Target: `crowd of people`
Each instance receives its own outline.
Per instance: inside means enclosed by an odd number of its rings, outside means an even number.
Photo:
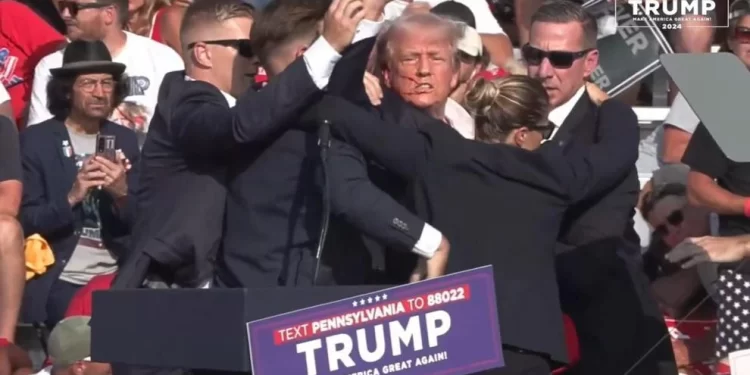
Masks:
[[[598,22],[579,2],[568,0],[413,0],[0,0],[0,285],[0,375],[144,373],[161,370],[91,362],[91,293],[108,288],[239,288],[326,285],[403,284],[493,264],[505,366],[485,374],[666,375],[729,375],[729,353],[750,349],[750,265],[750,172],[747,163],[730,161],[675,86],[668,118],[646,139],[640,140],[638,120],[627,98],[610,98],[589,79],[599,65]],[[750,6],[739,0],[729,9],[718,9],[732,18],[726,36],[688,20],[669,36],[678,52],[708,52],[715,40],[750,68]],[[42,326],[47,360],[35,366],[15,337],[18,322]],[[653,178],[641,187],[636,166],[645,150],[654,150]],[[635,214],[647,221],[652,232],[646,250],[634,227]]]

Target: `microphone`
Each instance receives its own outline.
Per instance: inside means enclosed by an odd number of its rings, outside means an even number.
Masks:
[[[319,124],[318,133],[318,145],[320,148],[320,155],[323,178],[322,195],[322,207],[321,226],[316,253],[316,257],[313,281],[313,285],[317,284],[321,261],[329,224],[330,214],[330,190],[327,163],[328,151],[331,145],[330,132],[330,121],[325,119]]]

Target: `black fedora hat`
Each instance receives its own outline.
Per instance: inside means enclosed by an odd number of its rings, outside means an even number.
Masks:
[[[59,68],[54,68],[50,70],[53,77],[65,76],[96,73],[108,73],[114,76],[119,76],[126,70],[125,64],[113,62],[110,53],[105,44],[101,41],[91,41],[77,40],[68,44],[64,50],[62,66]]]

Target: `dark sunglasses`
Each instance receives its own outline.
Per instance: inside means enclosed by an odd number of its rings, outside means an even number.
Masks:
[[[750,43],[750,28],[742,27],[736,27],[731,37],[731,39],[740,43]]]
[[[113,5],[109,3],[101,3],[97,2],[91,3],[79,3],[72,1],[60,1],[58,4],[59,11],[62,13],[67,9],[71,17],[76,17],[81,10],[90,9],[99,9],[111,6]]]
[[[255,56],[251,44],[250,39],[227,39],[225,40],[214,40],[202,41],[202,43],[208,44],[219,45],[229,47],[236,49],[241,56],[248,58]],[[187,45],[189,49],[193,49],[198,42],[194,42]]]
[[[550,139],[555,128],[554,126],[550,124],[551,125],[545,126],[541,126],[529,127],[530,130],[540,132],[544,140],[548,140]]]
[[[684,216],[682,210],[675,210],[667,216],[666,221],[669,225],[674,226],[679,226],[684,220]],[[661,236],[665,236],[670,232],[666,224],[661,224],[654,229],[654,234]]]
[[[536,48],[527,44],[522,47],[522,55],[527,64],[532,65],[540,65],[546,57],[553,67],[563,69],[570,68],[576,60],[585,56],[586,54],[595,49],[591,48],[576,52],[562,51],[547,51]]]

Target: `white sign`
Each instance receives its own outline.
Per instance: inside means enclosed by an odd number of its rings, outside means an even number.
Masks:
[[[658,24],[661,29],[666,30],[680,29],[684,27],[706,27],[725,28],[729,26],[729,19],[718,20],[717,13],[717,1],[727,1],[727,10],[729,7],[729,0],[627,0],[627,2],[630,12],[636,20],[643,20],[649,18]],[[685,22],[691,22],[687,26]]]

